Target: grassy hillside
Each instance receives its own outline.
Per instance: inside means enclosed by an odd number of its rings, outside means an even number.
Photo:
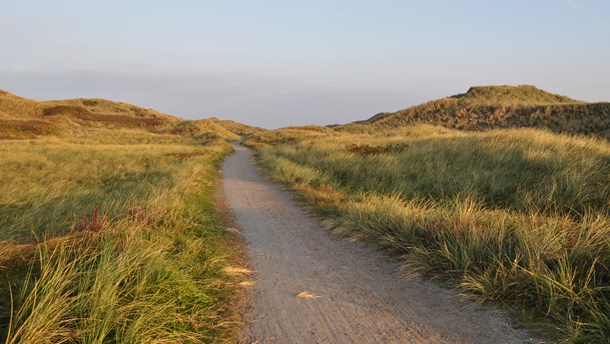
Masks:
[[[328,225],[340,234],[375,243],[392,255],[399,257],[410,270],[447,281],[457,286],[476,300],[495,302],[527,314],[531,321],[543,323],[556,338],[574,342],[602,342],[610,338],[610,185],[610,144],[601,140],[569,137],[532,129],[499,130],[487,132],[465,132],[427,125],[416,125],[373,134],[336,132],[302,132],[282,130],[260,134],[258,157],[261,166],[275,179],[288,184],[326,217]]]
[[[252,147],[260,147],[274,145],[282,143],[294,142],[298,139],[311,136],[315,137],[323,134],[330,135],[334,135],[337,133],[332,129],[327,127],[313,126],[293,127],[287,127],[269,131],[265,131],[256,133],[247,137],[244,143]]]
[[[235,133],[215,123],[220,120],[187,121],[130,105],[102,100],[73,100],[57,102],[38,102],[3,93],[0,97],[2,112],[0,130],[7,132],[6,123],[18,123],[9,128],[14,138],[4,137],[0,142],[0,310],[0,343],[129,343],[224,342],[230,340],[236,327],[232,305],[238,295],[239,276],[235,276],[232,267],[240,265],[240,248],[220,205],[218,183],[218,164],[233,150],[225,140],[240,138]],[[32,132],[32,128],[50,129]],[[191,126],[193,131],[180,131]]]
[[[101,99],[77,99],[50,101],[41,102],[21,97],[2,91],[0,95],[0,139],[16,139],[33,138],[49,136],[60,137],[89,136],[91,129],[122,129],[137,130],[163,134],[167,133],[181,135],[198,135],[203,138],[210,138],[237,139],[242,135],[250,134],[263,131],[264,129],[246,125],[231,121],[224,121],[216,118],[188,121],[150,109],[148,109],[125,103]]]
[[[141,108],[133,105],[100,99],[77,99],[58,101],[50,101],[40,102],[21,97],[5,92],[0,95],[0,136],[6,139],[29,138],[48,136],[72,136],[90,127],[99,128],[123,128],[147,130],[152,131],[170,127],[182,121],[178,118],[163,114],[154,110]]]
[[[206,139],[215,139],[222,138],[232,140],[238,140],[241,136],[228,130],[224,127],[208,119],[203,119],[201,120],[186,120],[179,123],[166,132],[181,135],[188,135],[195,136]]]
[[[248,125],[233,121],[229,120],[223,120],[216,117],[211,117],[213,118],[208,119],[213,123],[222,127],[238,135],[243,136],[248,136],[267,131],[266,129],[254,126]]]
[[[177,124],[168,131],[169,133],[185,135],[193,135],[205,138],[220,138],[232,140],[238,140],[242,137],[253,135],[257,133],[262,133],[266,131],[266,129],[242,124],[234,121],[226,120],[222,120],[213,116],[212,118],[199,120],[186,120]]]
[[[176,122],[181,119],[161,113],[152,109],[146,109],[130,104],[102,99],[85,99],[81,98],[77,99],[45,101],[40,102],[31,99],[25,98],[0,90],[0,118],[9,119],[31,119],[62,114],[79,116],[78,115],[84,113],[104,114],[113,115],[123,115],[138,118],[156,118]],[[64,109],[60,108],[53,110],[53,107],[64,106]]]
[[[479,86],[471,87],[466,94],[455,95],[449,98],[461,100],[462,102],[480,105],[490,105],[494,104],[507,105],[539,105],[562,104],[584,104],[585,102],[575,100],[565,96],[553,94],[547,92],[539,89],[534,86],[529,85],[513,86],[506,85],[502,86]]]
[[[577,134],[602,137],[610,140],[610,103],[586,103],[563,96],[551,94],[531,86],[484,86],[470,88],[467,93],[432,101],[393,113],[380,113],[368,120],[337,127],[338,130],[352,132],[371,132],[394,128],[415,123],[425,123],[463,130],[481,130],[495,128],[506,128],[529,127],[542,128],[561,133]]]

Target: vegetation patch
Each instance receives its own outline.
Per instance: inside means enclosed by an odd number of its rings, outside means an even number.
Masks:
[[[83,100],[83,105],[91,107],[91,106],[95,106],[98,105],[99,102],[95,100]]]
[[[224,157],[233,151],[225,139],[240,139],[233,130],[254,133],[262,129],[222,120],[185,121],[153,110],[102,99],[80,99],[40,102],[0,92],[0,297],[0,342],[9,343],[193,343],[230,342],[237,327],[234,306],[242,277],[226,272],[241,267],[241,248],[224,215],[218,193],[218,168]],[[171,131],[181,123],[186,130]],[[29,138],[23,142],[13,138]]]
[[[194,157],[201,156],[205,154],[204,152],[191,152],[187,153],[167,153],[166,156],[174,157],[175,158],[179,160],[183,160],[188,159]]]
[[[43,120],[24,120],[0,119],[0,134],[8,139],[13,138],[33,138],[39,136],[55,135],[60,133],[60,130],[52,124]]]
[[[76,117],[89,115],[91,113],[86,109],[81,107],[75,106],[61,105],[57,105],[59,106],[54,106],[47,108],[43,110],[43,116],[54,116],[59,115],[74,116]]]
[[[408,144],[389,144],[378,146],[372,146],[365,144],[360,145],[358,144],[352,143],[347,145],[345,149],[349,152],[365,156],[375,155],[396,153],[408,148]]]
[[[228,226],[218,202],[218,167],[223,158],[233,150],[221,139],[202,145],[196,139],[178,136],[157,136],[137,130],[113,131],[105,129],[96,136],[92,130],[87,138],[44,139],[0,142],[0,218],[0,341],[7,343],[48,343],[223,342],[231,340],[236,329],[233,308],[241,278],[224,272],[227,266],[239,266],[237,237],[225,230]]]
[[[610,103],[587,103],[571,99],[567,97],[548,93],[531,86],[482,86],[470,88],[467,93],[432,101],[392,113],[380,113],[367,120],[340,126],[335,126],[337,130],[355,133],[373,133],[421,123],[431,124],[453,129],[476,131],[501,128],[517,128],[528,127],[544,129],[555,132],[576,135],[585,135],[610,139]]]
[[[44,116],[53,116],[62,115],[72,117],[79,120],[96,122],[123,127],[151,127],[158,126],[164,123],[162,119],[158,118],[135,117],[131,116],[118,114],[114,115],[95,113],[93,113],[86,109],[78,106],[60,105],[47,108],[43,111]]]
[[[376,244],[388,253],[400,258],[409,270],[451,283],[476,300],[506,306],[527,317],[533,327],[546,329],[555,339],[571,342],[603,342],[610,337],[610,214],[610,186],[607,179],[610,174],[610,146],[603,140],[568,137],[534,129],[502,130],[469,133],[419,125],[371,134],[336,133],[301,136],[297,132],[287,141],[287,131],[263,133],[266,145],[258,145],[258,162],[273,178],[289,185],[318,210],[337,233]]]
[[[133,117],[125,115],[116,115],[94,114],[87,114],[78,116],[78,118],[83,120],[90,121],[94,121],[103,123],[114,124],[121,126],[130,127],[152,127],[160,125],[164,122],[158,118],[143,118]]]
[[[0,95],[0,134],[4,139],[21,138],[31,138],[51,135],[65,138],[78,136],[83,137],[91,136],[89,131],[97,131],[105,129],[112,130],[106,135],[111,136],[115,135],[114,129],[134,129],[162,135],[169,134],[192,137],[199,140],[209,142],[220,139],[239,140],[242,135],[246,136],[264,132],[264,129],[230,121],[214,118],[199,120],[185,120],[156,111],[129,104],[102,99],[80,99],[58,100],[41,102],[16,96],[6,92]]]
[[[6,135],[2,134],[1,136],[0,134],[0,140],[8,140],[19,139],[18,137],[10,136],[11,135]]]

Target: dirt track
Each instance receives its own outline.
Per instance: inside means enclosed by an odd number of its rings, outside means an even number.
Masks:
[[[441,288],[432,283],[416,278],[407,279],[402,276],[396,265],[365,245],[349,242],[333,235],[321,226],[319,221],[305,212],[292,198],[290,194],[261,176],[251,162],[251,151],[236,144],[237,153],[227,159],[223,167],[224,182],[223,189],[227,202],[244,237],[250,256],[254,284],[251,288],[251,302],[246,311],[247,323],[240,341],[247,343],[526,343],[531,341],[525,331],[513,329],[505,316],[498,312],[482,308],[460,298],[455,292]]]

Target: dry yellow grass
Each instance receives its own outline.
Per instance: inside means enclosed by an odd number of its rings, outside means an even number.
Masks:
[[[47,137],[51,136],[63,138],[68,138],[76,136],[91,136],[90,130],[110,129],[114,130],[125,129],[143,131],[153,133],[197,136],[201,139],[223,139],[238,140],[243,135],[248,135],[264,131],[264,129],[246,125],[232,121],[227,121],[216,118],[197,120],[183,120],[177,117],[165,114],[153,109],[147,109],[129,104],[101,99],[77,99],[46,101],[41,102],[17,96],[3,91],[0,95],[0,140]]]
[[[305,291],[297,294],[296,297],[304,299],[313,299],[320,298],[321,296],[310,293],[310,292]]]
[[[216,141],[205,144],[190,137],[166,136],[127,130],[113,135],[112,143],[104,143],[109,138],[83,137],[70,141],[57,138],[0,142],[0,155],[4,158],[0,170],[0,292],[0,335],[7,343],[61,341],[93,342],[97,341],[138,342],[145,340],[160,342],[190,341],[197,342],[230,337],[232,326],[231,314],[226,305],[235,295],[233,278],[222,269],[227,265],[226,258],[236,253],[230,247],[231,235],[214,200],[218,164],[231,149],[226,142]],[[157,143],[148,143],[158,136],[164,138]],[[11,315],[11,289],[13,294],[14,310]],[[106,129],[96,133],[105,134],[111,131]]]
[[[529,314],[531,319],[544,323],[558,339],[577,342],[602,342],[610,337],[610,203],[610,146],[606,140],[559,135],[532,129],[497,130],[485,132],[465,132],[427,125],[418,125],[366,134],[285,129],[255,135],[259,163],[274,179],[288,184],[326,217],[325,225],[338,233],[354,239],[373,242],[390,254],[398,256],[410,271],[447,280],[477,300],[494,302]]]
[[[66,101],[38,102],[0,92],[0,282],[0,341],[12,343],[77,342],[82,343],[115,342],[128,343],[223,342],[230,338],[235,325],[231,309],[240,278],[232,276],[223,270],[229,265],[238,272],[238,246],[217,201],[218,165],[232,149],[225,140],[240,137],[213,121],[204,121],[194,133],[171,133],[171,129],[185,121],[155,111],[98,99],[79,99]]]
[[[253,271],[246,268],[241,267],[237,267],[229,266],[223,269],[224,272],[229,275],[235,276],[248,275],[253,273]]]
[[[469,130],[485,130],[495,128],[514,128],[529,127],[545,129],[561,133],[585,135],[610,139],[610,103],[586,103],[563,96],[551,94],[531,86],[487,86],[483,87],[471,87],[467,93],[432,101],[392,113],[381,113],[367,120],[336,127],[338,130],[356,133],[360,132],[373,133],[389,130],[418,123],[432,124],[454,129]]]

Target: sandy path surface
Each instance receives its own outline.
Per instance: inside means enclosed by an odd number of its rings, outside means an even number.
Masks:
[[[246,343],[531,343],[526,331],[512,329],[508,319],[499,312],[482,308],[462,299],[455,292],[441,288],[430,282],[416,278],[406,279],[399,271],[397,265],[365,245],[351,242],[333,235],[295,202],[290,194],[261,176],[251,161],[252,152],[243,146],[235,145],[237,152],[226,160],[223,166],[223,191],[229,206],[244,237],[254,272],[250,306],[245,310],[247,323],[240,341]],[[310,293],[309,297],[298,296],[302,292]]]

